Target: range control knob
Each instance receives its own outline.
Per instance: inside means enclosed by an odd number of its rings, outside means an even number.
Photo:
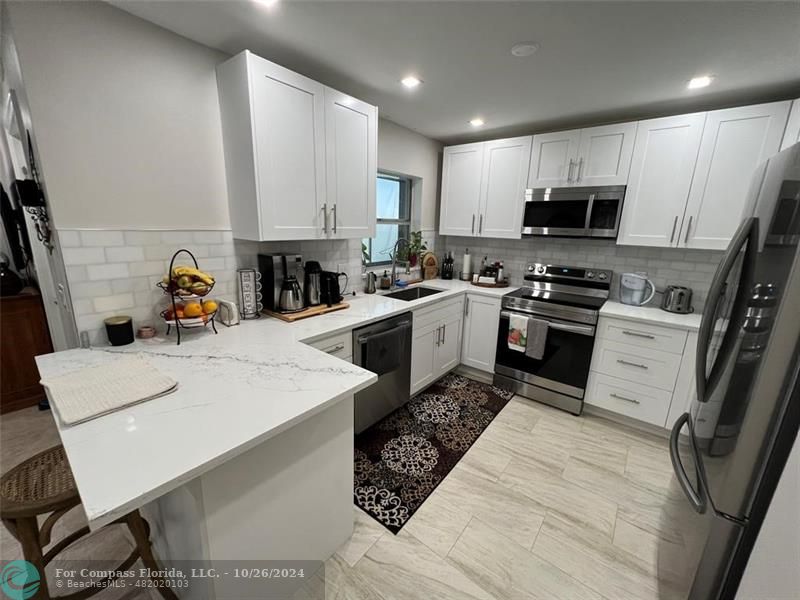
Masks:
[[[595,277],[595,273],[591,271],[589,271],[586,273],[586,277],[589,279],[593,279]]]
[[[540,266],[542,265],[538,266],[536,270],[537,270],[538,273],[543,273],[545,270],[544,266]]]
[[[603,272],[602,272],[598,274],[598,278],[601,280],[606,280],[607,278],[607,274]]]
[[[533,265],[528,265],[527,270],[529,272],[533,272],[534,270],[534,269]]]

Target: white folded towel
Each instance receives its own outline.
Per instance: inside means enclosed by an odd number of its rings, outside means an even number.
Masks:
[[[152,366],[141,356],[130,356],[105,364],[93,367],[88,367],[40,382],[48,390],[50,399],[57,411],[63,423],[70,425],[83,422],[123,408],[127,406],[159,397],[172,392],[177,388],[178,383]]]
[[[527,339],[528,317],[515,314],[510,314],[509,319],[509,325],[507,339],[508,348],[512,350],[525,353],[526,349]]]

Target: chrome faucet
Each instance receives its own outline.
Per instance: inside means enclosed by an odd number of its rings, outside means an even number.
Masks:
[[[407,269],[410,267],[410,260],[398,261],[397,258],[398,247],[401,242],[405,242],[407,250],[410,246],[410,241],[404,238],[398,238],[394,245],[391,253],[392,259],[392,265],[390,275],[390,290],[396,288],[396,277],[395,270],[398,262],[405,264]]]

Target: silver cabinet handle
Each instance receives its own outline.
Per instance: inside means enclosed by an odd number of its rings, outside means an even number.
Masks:
[[[640,404],[640,401],[616,394],[616,393],[613,392],[609,394],[609,395],[614,398],[635,404]]]
[[[436,346],[439,346],[440,345],[441,333],[441,327],[437,327],[436,334],[436,343],[435,341]]]
[[[471,233],[473,233],[474,235],[475,229],[475,215],[473,212],[472,218]]]
[[[469,304],[470,300],[468,296],[467,296],[465,300],[465,316],[468,316],[469,314]]]
[[[479,229],[478,233],[481,234],[482,234],[483,216],[483,214],[480,214],[479,219]]]
[[[338,204],[334,203],[332,211],[333,215],[333,225],[332,230],[335,235],[337,232],[337,205]]]
[[[441,343],[443,344],[445,343],[446,335],[446,324],[442,326],[442,339]]]
[[[339,343],[327,348],[323,350],[324,352],[329,353],[334,353],[341,350],[345,348],[345,344],[343,343]]]
[[[567,180],[568,182],[572,182],[572,173],[574,165],[574,160],[570,159],[568,170],[568,175]]]
[[[670,238],[670,245],[673,241],[675,236],[678,219],[678,215],[676,215],[674,219],[673,226]]]
[[[581,182],[583,163],[584,165],[584,160],[582,157],[579,161],[578,165],[578,169],[577,173],[576,182]]]
[[[323,206],[322,210],[323,214],[323,231],[326,235],[328,232],[328,218],[327,203],[324,203]]]
[[[684,244],[688,243],[688,239],[689,237],[692,224],[693,216],[690,216],[687,227],[684,239]]]
[[[655,339],[655,336],[648,334],[639,333],[626,330],[622,330],[622,333],[625,335],[644,338],[649,339]]]
[[[630,366],[647,370],[649,368],[648,366],[643,364],[630,362],[623,359],[617,359],[616,362],[623,365]]]

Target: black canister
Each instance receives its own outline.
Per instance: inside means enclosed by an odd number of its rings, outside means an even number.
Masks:
[[[120,346],[129,344],[134,341],[134,331],[131,317],[127,316],[113,316],[104,320],[108,339],[112,346]]]

